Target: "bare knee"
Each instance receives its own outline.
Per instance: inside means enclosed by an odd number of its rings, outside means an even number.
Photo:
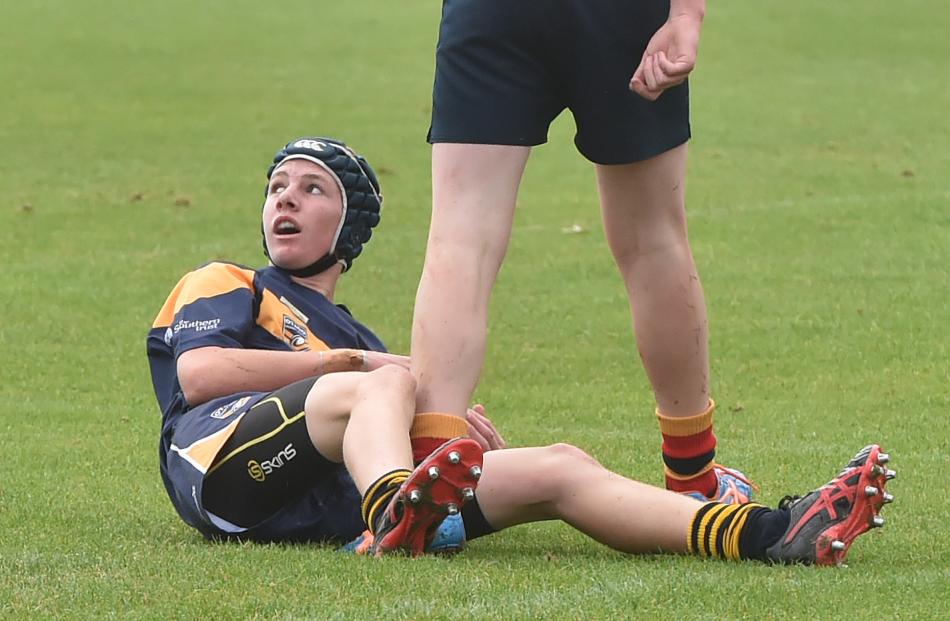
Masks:
[[[387,365],[369,372],[350,372],[329,374],[318,378],[308,396],[308,402],[312,401],[316,404],[324,405],[329,402],[333,404],[334,408],[347,416],[362,399],[382,396],[389,399],[394,403],[401,403],[405,401],[415,401],[416,381],[409,370],[395,365]]]
[[[557,443],[544,448],[546,454],[545,458],[552,461],[555,468],[559,469],[568,469],[578,467],[601,466],[597,460],[581,449],[573,445],[566,443]]]
[[[316,382],[308,395],[306,408],[308,423],[316,428],[325,427],[340,421],[344,426],[348,424],[361,402],[374,401],[378,406],[359,408],[361,415],[375,417],[401,415],[409,425],[415,409],[416,381],[408,370],[394,365],[387,365],[369,372],[356,372],[334,373],[322,376]]]
[[[357,386],[357,396],[364,396],[371,394],[376,395],[383,392],[398,400],[414,399],[416,388],[416,381],[409,370],[395,365],[386,365],[364,374]]]
[[[570,491],[577,482],[590,475],[592,469],[602,469],[600,463],[580,448],[566,443],[558,443],[541,449],[543,453],[537,463],[538,483],[547,487],[545,494],[550,500],[556,500],[566,490]]]

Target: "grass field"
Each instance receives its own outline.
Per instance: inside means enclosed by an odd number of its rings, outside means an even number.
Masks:
[[[143,339],[167,293],[183,273],[213,257],[260,265],[259,210],[266,166],[275,148],[294,135],[312,133],[341,136],[365,153],[381,172],[387,203],[383,224],[337,294],[396,351],[407,351],[413,299],[424,250],[429,200],[427,129],[438,4],[419,0],[344,2],[30,0],[0,3],[0,260],[0,448],[0,618],[369,618],[950,619],[950,524],[947,519],[950,415],[950,88],[946,79],[950,12],[937,0],[784,3],[743,0],[710,4],[698,68],[692,83],[693,129],[689,189],[691,235],[709,303],[720,459],[753,474],[767,503],[825,482],[858,446],[877,440],[895,456],[897,502],[885,512],[889,525],[855,544],[848,569],[778,568],[670,557],[628,557],[600,547],[562,524],[527,526],[476,542],[459,558],[373,561],[342,556],[330,548],[208,544],[177,519],[160,483],[156,459],[159,416],[151,392]],[[573,150],[571,119],[563,116],[529,163],[510,253],[494,296],[488,360],[478,395],[515,446],[569,440],[614,469],[656,484],[662,480],[652,398],[636,355],[623,291],[602,237],[591,169]]]

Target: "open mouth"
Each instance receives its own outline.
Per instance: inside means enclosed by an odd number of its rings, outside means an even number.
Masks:
[[[301,232],[301,230],[297,223],[292,219],[285,216],[281,216],[274,221],[273,228],[273,233],[278,236],[289,236],[297,234]]]

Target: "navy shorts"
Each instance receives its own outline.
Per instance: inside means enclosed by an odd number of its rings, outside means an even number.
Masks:
[[[669,2],[622,0],[444,0],[436,58],[432,118],[428,139],[432,143],[465,143],[533,146],[546,142],[549,125],[565,108],[571,109],[576,125],[575,145],[586,158],[598,164],[624,164],[648,159],[686,142],[690,136],[687,83],[667,90],[656,102],[646,101],[627,87],[650,38],[669,16]]]
[[[347,541],[359,535],[365,528],[360,512],[360,495],[344,466],[327,460],[313,446],[309,439],[304,414],[304,402],[316,379],[311,377],[271,393],[243,393],[211,401],[186,412],[176,425],[165,463],[166,485],[173,503],[182,519],[208,537],[268,541],[306,542],[313,541]]]

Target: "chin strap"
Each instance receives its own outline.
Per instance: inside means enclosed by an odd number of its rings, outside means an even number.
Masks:
[[[338,263],[342,263],[345,271],[349,268],[348,264],[343,260],[338,258],[331,254],[327,254],[322,257],[313,263],[305,267],[297,269],[289,269],[274,265],[286,273],[292,276],[303,277],[309,277],[323,272],[332,267]]]

